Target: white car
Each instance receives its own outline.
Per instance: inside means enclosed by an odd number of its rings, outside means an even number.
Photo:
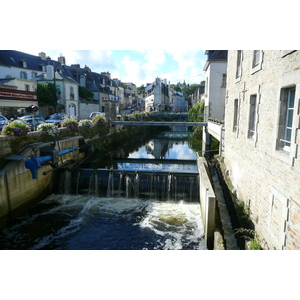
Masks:
[[[100,116],[105,117],[105,113],[103,112],[92,112],[90,115],[90,119],[92,119],[96,116]]]

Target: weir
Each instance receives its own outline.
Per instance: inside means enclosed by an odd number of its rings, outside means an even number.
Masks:
[[[175,140],[165,141],[160,137],[143,146],[143,153],[147,158],[137,159],[132,157],[122,158],[112,157],[112,168],[103,169],[94,167],[88,168],[82,166],[74,168],[54,168],[55,172],[51,172],[53,166],[47,164],[41,167],[32,168],[36,171],[41,169],[34,180],[31,176],[31,169],[25,163],[24,159],[29,157],[33,158],[31,151],[23,152],[24,158],[6,171],[4,178],[8,184],[10,178],[15,177],[26,183],[26,188],[18,188],[18,194],[14,195],[12,185],[6,188],[7,199],[5,205],[6,210],[3,214],[7,223],[7,215],[11,214],[10,219],[15,216],[12,214],[20,204],[25,205],[30,199],[31,191],[44,191],[47,184],[53,193],[77,196],[91,195],[100,198],[107,198],[140,199],[154,199],[162,203],[169,200],[180,202],[198,203],[200,199],[205,235],[205,241],[208,249],[213,249],[213,239],[215,204],[214,194],[210,187],[204,164],[199,162],[200,157],[188,150],[184,154],[182,149],[176,150],[183,145]],[[61,166],[69,160],[78,161],[80,149],[78,137],[71,143],[64,141],[62,152],[57,150],[50,155],[41,147],[37,147],[39,155],[35,155],[36,161],[41,163],[50,161],[54,164],[58,156],[62,156]],[[124,167],[128,165],[133,168],[134,164],[140,164],[140,169],[119,169],[119,165]],[[181,159],[173,159],[169,157],[177,150],[180,155]],[[13,175],[12,170],[19,171],[18,177]],[[20,190],[22,190],[22,203],[20,203]],[[43,179],[48,181],[42,186]]]
[[[65,194],[85,194],[94,195],[98,197],[120,197],[150,199],[154,198],[160,200],[174,200],[197,201],[199,198],[199,178],[198,174],[191,174],[182,172],[170,173],[159,171],[152,172],[146,171],[128,171],[97,169],[89,169],[67,170],[57,170],[54,186],[58,186],[55,192]]]

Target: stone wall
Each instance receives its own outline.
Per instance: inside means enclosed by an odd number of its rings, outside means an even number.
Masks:
[[[45,175],[42,174],[52,169],[50,165],[43,165],[38,171],[38,178],[33,180],[30,170],[25,167],[26,156],[34,154],[32,147],[28,147],[18,154],[25,157],[18,160],[12,161],[1,170],[0,171],[0,226],[5,225],[10,219],[14,218],[23,213],[50,194],[52,190],[52,179],[53,173],[51,172]],[[79,147],[79,136],[58,141],[60,145],[60,150],[68,149],[72,147]],[[70,160],[76,161],[83,156],[78,150],[77,151],[69,153],[61,157],[60,164]],[[45,144],[35,144],[34,147],[38,149],[38,148],[49,145],[49,143]]]
[[[242,51],[242,72],[240,77],[236,79],[237,59],[237,51],[228,51],[227,94],[225,112],[224,161],[227,168],[227,172],[237,193],[238,198],[244,202],[248,208],[256,231],[260,238],[261,246],[265,249],[300,249],[300,158],[299,154],[300,134],[299,126],[300,122],[299,113],[300,83],[300,52],[270,51],[263,51],[260,62],[256,67],[252,68],[253,56],[253,51]],[[282,96],[284,89],[295,88],[295,99],[292,129],[291,148],[284,149],[280,140],[278,132],[284,124],[280,124],[280,114],[282,114]],[[255,126],[253,132],[249,134],[249,123],[251,119],[250,99],[252,94],[256,96],[257,109],[254,113],[254,122]]]

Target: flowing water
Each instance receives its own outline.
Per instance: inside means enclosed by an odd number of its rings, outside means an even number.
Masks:
[[[126,161],[114,157],[111,164],[116,167],[110,170],[87,168],[72,170],[66,170],[57,174],[56,179],[58,183],[56,193],[48,197],[27,213],[0,229],[0,249],[71,249],[120,250],[143,250],[166,249],[199,250],[206,249],[199,200],[199,182],[195,159],[195,155],[186,142],[165,140],[152,140],[140,147],[129,155]]]

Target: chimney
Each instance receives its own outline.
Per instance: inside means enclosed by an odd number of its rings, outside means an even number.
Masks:
[[[42,60],[46,60],[46,53],[42,52],[41,53],[40,51],[39,56]]]
[[[54,67],[51,65],[47,65],[46,67],[47,79],[49,80],[53,80],[54,78]]]
[[[58,62],[62,65],[66,65],[66,60],[64,56],[60,55],[60,57],[58,57]]]

